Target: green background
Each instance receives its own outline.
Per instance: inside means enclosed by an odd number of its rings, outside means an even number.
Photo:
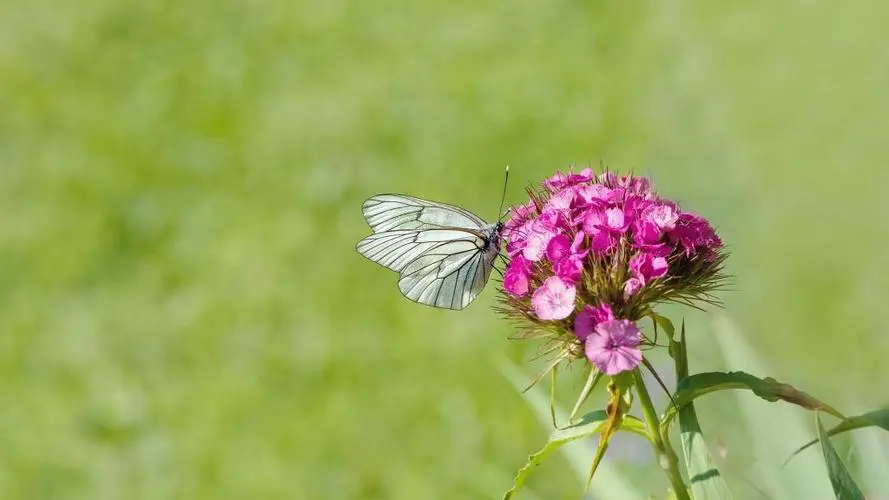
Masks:
[[[461,205],[488,219],[495,218],[505,164],[513,166],[507,202],[523,202],[522,187],[568,166],[607,165],[652,176],[660,192],[711,218],[729,246],[737,291],[723,295],[729,313],[776,375],[840,406],[886,404],[889,262],[884,243],[889,235],[886,156],[889,151],[889,54],[884,21],[889,12],[880,2],[576,2],[225,1],[153,2],[29,0],[0,6],[0,498],[142,498],[493,498],[508,486],[512,473],[548,434],[497,367],[504,358],[527,361],[535,349],[506,340],[514,329],[492,312],[494,285],[470,309],[457,313],[421,307],[400,298],[394,274],[361,258],[353,245],[369,232],[359,212],[362,200],[379,192],[400,192]],[[539,498],[577,498],[581,487],[557,458],[536,472],[529,484]],[[708,316],[690,315],[694,371],[718,367]],[[733,438],[731,420],[703,402],[703,425]],[[641,489],[660,493],[667,484],[659,477]],[[580,382],[566,381],[566,401]]]

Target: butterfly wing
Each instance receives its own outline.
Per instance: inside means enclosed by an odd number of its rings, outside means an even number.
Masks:
[[[364,202],[362,209],[364,216],[374,233],[397,230],[433,229],[447,227],[467,228],[480,230],[486,227],[486,223],[475,215],[461,208],[441,203],[421,199],[405,195],[389,194],[382,194],[370,198]]]
[[[482,232],[453,228],[439,228],[437,229],[403,229],[381,232],[370,235],[359,241],[356,248],[358,252],[373,261],[396,272],[402,272],[408,264],[429,252],[439,256],[448,251],[462,251],[469,248],[461,245],[469,243],[472,249],[477,249],[475,242],[479,240],[484,244]],[[453,246],[447,245],[454,242]]]
[[[360,241],[357,246],[359,253],[380,264],[401,274],[399,287],[403,295],[415,302],[440,308],[463,309],[481,292],[489,278],[494,259],[499,252],[499,231],[473,214],[458,207],[402,195],[378,195],[367,200],[363,206],[363,212],[374,233]]]
[[[398,287],[404,296],[413,301],[435,307],[459,310],[469,305],[484,288],[490,275],[494,259],[499,252],[499,248],[490,247],[487,238],[469,232],[465,237],[449,240],[423,254],[409,263],[402,269]]]

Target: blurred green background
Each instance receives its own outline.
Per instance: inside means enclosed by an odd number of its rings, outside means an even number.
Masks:
[[[607,165],[653,176],[660,192],[713,219],[730,248],[738,291],[724,295],[728,311],[776,375],[834,403],[872,407],[889,402],[885,297],[889,288],[887,167],[889,116],[889,53],[884,22],[889,10],[880,2],[578,2],[223,1],[153,2],[31,0],[0,5],[0,498],[272,498],[340,499],[493,498],[508,486],[514,471],[548,434],[498,369],[500,359],[529,360],[535,348],[505,340],[514,330],[491,311],[495,286],[460,314],[421,307],[400,298],[394,275],[356,254],[354,243],[369,232],[359,212],[362,200],[378,192],[402,192],[461,205],[491,220],[497,213],[504,164],[513,166],[507,202],[523,202],[522,187],[569,165]],[[529,484],[539,498],[579,498],[580,485],[557,459],[538,470]],[[688,315],[695,371],[719,367],[707,315]],[[701,415],[706,429],[731,434],[731,424],[704,402]],[[646,488],[660,492],[667,484],[659,478]]]

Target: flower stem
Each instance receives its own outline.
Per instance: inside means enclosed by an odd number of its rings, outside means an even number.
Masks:
[[[678,463],[678,456],[660,432],[659,419],[643,379],[640,368],[636,367],[633,371],[635,387],[644,417],[655,446],[659,464],[669,479],[676,496],[677,500],[690,500],[687,488],[680,473]]]

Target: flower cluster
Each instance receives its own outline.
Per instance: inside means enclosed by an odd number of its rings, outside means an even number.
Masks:
[[[723,243],[705,218],[682,210],[677,204],[656,195],[647,178],[606,172],[596,175],[590,168],[579,172],[558,173],[544,181],[541,189],[529,189],[530,200],[525,204],[511,208],[503,232],[509,261],[503,276],[504,311],[531,321],[538,330],[548,331],[567,344],[572,352],[585,357],[609,375],[634,368],[642,361],[640,346],[645,340],[634,322],[651,313],[651,304],[662,301],[674,301],[694,305],[697,301],[716,302],[712,294],[726,277],[722,272]]]

